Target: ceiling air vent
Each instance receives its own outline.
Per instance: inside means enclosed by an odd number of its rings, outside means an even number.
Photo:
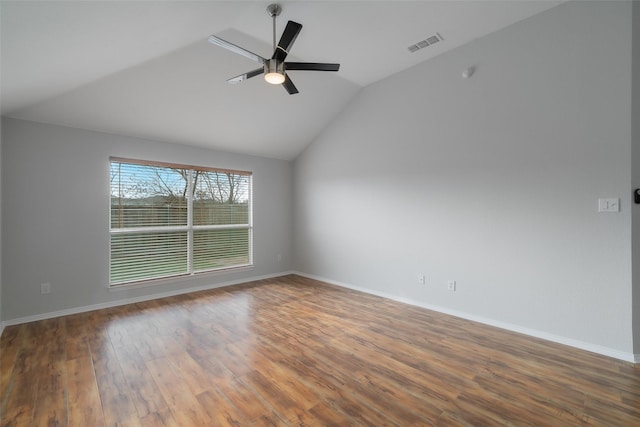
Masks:
[[[444,40],[440,34],[436,32],[436,34],[429,37],[412,45],[408,46],[408,50],[412,53],[413,53],[419,50],[432,45],[440,41]]]

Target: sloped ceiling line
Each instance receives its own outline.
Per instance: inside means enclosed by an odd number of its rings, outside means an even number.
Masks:
[[[357,1],[280,2],[284,10],[278,19],[278,34],[290,18],[304,25],[290,55],[298,61],[337,62],[342,65],[339,73],[297,73],[294,78],[301,93],[292,98],[281,87],[273,87],[256,78],[237,85],[226,85],[225,80],[250,68],[252,62],[206,42],[208,35],[215,34],[258,53],[270,56],[272,23],[265,11],[267,2],[231,1],[200,2],[180,1],[147,2],[73,1],[47,2],[2,1],[0,5],[1,55],[1,114],[23,119],[290,160],[296,157],[354,96],[363,87],[468,42],[557,5],[562,1],[525,1],[509,1]],[[447,34],[446,40],[411,55],[406,47],[436,32]]]

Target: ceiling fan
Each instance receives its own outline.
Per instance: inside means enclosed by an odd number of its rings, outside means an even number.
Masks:
[[[228,79],[227,82],[235,84],[264,73],[266,82],[273,84],[281,84],[291,96],[299,92],[285,71],[292,70],[321,71],[338,71],[341,64],[327,63],[285,62],[285,59],[302,28],[302,25],[293,21],[288,21],[278,44],[276,46],[276,17],[283,11],[279,4],[272,4],[267,7],[267,12],[273,19],[273,40],[274,52],[270,60],[213,35],[209,36],[208,41],[212,43],[260,63],[262,67]]]

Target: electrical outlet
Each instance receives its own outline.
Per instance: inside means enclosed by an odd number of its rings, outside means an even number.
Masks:
[[[277,257],[276,258],[278,263],[280,263],[282,260],[282,256],[281,254],[277,254]]]
[[[420,274],[418,277],[418,283],[423,285],[426,284],[426,278],[424,274]]]
[[[42,283],[41,286],[41,294],[50,294],[51,292],[51,287],[50,283]]]
[[[456,290],[456,281],[448,281],[448,290],[451,291],[455,292]]]

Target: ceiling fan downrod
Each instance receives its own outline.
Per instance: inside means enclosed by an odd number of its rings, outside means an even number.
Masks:
[[[272,17],[273,37],[273,49],[275,52],[276,46],[277,48],[276,41],[276,17],[279,16],[282,10],[281,6],[278,4],[270,4],[267,8],[266,10],[268,14],[268,15]]]

